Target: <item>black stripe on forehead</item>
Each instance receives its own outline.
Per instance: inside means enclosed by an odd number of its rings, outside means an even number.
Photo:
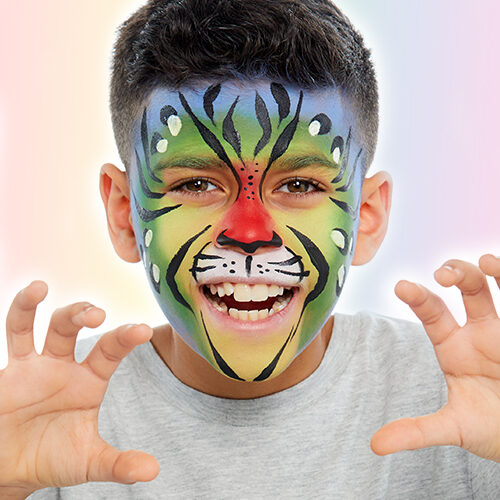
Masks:
[[[224,138],[233,148],[241,161],[241,139],[240,135],[236,129],[234,124],[233,117],[234,110],[239,99],[239,95],[233,103],[230,108],[226,116],[223,121],[222,129]]]
[[[290,112],[290,98],[288,93],[285,87],[281,84],[273,82],[270,87],[271,87],[271,92],[274,98],[278,105],[279,119],[279,124],[281,124],[282,120],[288,116]]]
[[[150,162],[149,151],[149,144],[147,122],[147,108],[144,108],[141,125],[141,137],[143,148],[146,164],[147,170],[150,176],[154,181],[162,183],[162,180],[157,177],[152,170]]]
[[[274,161],[285,153],[289,146],[294,136],[298,125],[303,99],[303,92],[301,89],[299,96],[298,102],[294,118],[289,122],[274,144],[267,166],[263,173],[259,187],[259,195],[262,200],[262,189],[263,183],[269,169]]]
[[[241,180],[233,166],[225,150],[217,138],[197,117],[192,110],[183,94],[179,91],[179,98],[183,107],[190,117],[198,130],[202,138],[205,142],[215,153],[230,169],[238,184],[238,196],[241,190]]]
[[[194,313],[192,309],[180,292],[175,280],[175,276],[190,247],[194,242],[198,238],[212,226],[208,224],[204,229],[192,237],[184,243],[172,259],[168,267],[165,278],[167,283],[174,298],[182,305]]]
[[[204,94],[203,101],[204,110],[211,121],[215,126],[214,117],[214,113],[213,104],[220,92],[221,88],[221,83],[212,85],[208,88]]]
[[[259,94],[260,93],[256,92],[255,103],[255,108],[257,119],[263,131],[263,134],[255,148],[254,153],[254,159],[260,151],[267,145],[271,136],[272,128],[268,110],[265,102]]]

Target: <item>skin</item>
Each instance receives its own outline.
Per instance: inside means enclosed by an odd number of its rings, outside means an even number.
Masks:
[[[45,298],[48,288],[43,281],[34,281],[15,296],[6,319],[8,366],[0,372],[0,470],[0,497],[5,498],[25,498],[31,491],[48,487],[63,487],[94,481],[108,481],[126,484],[153,480],[159,474],[159,464],[152,455],[136,450],[120,451],[104,441],[98,434],[98,413],[110,379],[122,360],[137,346],[150,340],[176,376],[189,385],[210,394],[228,397],[257,397],[285,389],[307,377],[319,364],[329,341],[328,334],[332,326],[329,322],[280,375],[262,382],[244,382],[233,380],[218,372],[168,327],[163,326],[152,329],[145,324],[121,326],[100,336],[91,352],[80,364],[75,361],[74,352],[78,334],[82,327],[95,328],[104,322],[105,311],[86,302],[71,304],[55,311],[51,318],[42,352],[38,354],[34,349],[33,325],[37,307]],[[435,414],[398,420],[383,427],[372,437],[371,450],[380,455],[438,445],[457,445],[483,458],[500,462],[500,321],[492,299],[487,276],[500,288],[500,258],[487,253],[479,259],[478,265],[455,259],[445,262],[434,274],[437,283],[445,287],[456,286],[462,295],[467,317],[465,325],[459,325],[439,296],[421,285],[406,281],[397,282],[395,294],[409,306],[420,320],[433,345],[448,386],[448,402]],[[362,265],[373,258],[386,232],[392,182],[387,173],[379,172],[363,181],[356,246],[352,265]],[[110,235],[118,255],[128,262],[139,262],[137,243],[131,219],[129,183],[125,173],[109,163],[101,171],[100,188],[106,211]]]

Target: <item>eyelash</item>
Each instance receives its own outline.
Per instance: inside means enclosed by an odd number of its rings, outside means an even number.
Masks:
[[[295,178],[288,179],[282,182],[278,188],[274,191],[277,191],[286,185],[292,182],[297,181],[309,184],[309,186],[312,186],[316,189],[312,190],[309,190],[305,192],[301,193],[285,193],[294,196],[305,196],[309,195],[314,192],[321,192],[325,190],[321,186],[320,182],[310,178],[306,178],[294,177]]]
[[[280,184],[274,191],[279,191],[284,186],[295,181],[306,183],[310,186],[314,187],[315,189],[300,193],[293,193],[289,192],[285,194],[297,197],[299,197],[310,195],[311,193],[324,191],[318,181],[310,178],[305,178],[295,177],[293,178],[287,179]],[[178,184],[172,187],[170,191],[183,191],[184,194],[191,196],[202,196],[209,192],[214,191],[214,189],[203,191],[195,191],[184,189],[187,184],[199,181],[206,182],[218,189],[220,189],[211,179],[202,177],[193,177]]]
[[[202,196],[208,192],[214,191],[212,189],[205,191],[193,191],[186,189],[181,189],[188,184],[198,181],[206,182],[214,186],[218,189],[220,189],[212,180],[207,178],[201,177],[194,177],[187,180],[185,180],[178,184],[174,186],[169,190],[174,191],[181,191],[185,194],[192,196]]]

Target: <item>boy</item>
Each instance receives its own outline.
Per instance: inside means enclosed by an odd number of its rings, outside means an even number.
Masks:
[[[102,169],[101,187],[111,238],[119,257],[132,262],[143,261],[154,295],[171,323],[153,331],[144,325],[119,328],[96,341],[79,343],[78,354],[89,354],[80,366],[73,357],[77,332],[82,326],[97,327],[103,320],[103,311],[88,304],[75,304],[54,313],[41,357],[33,351],[32,323],[36,305],[43,299],[47,286],[37,281],[16,297],[6,322],[10,364],[2,374],[0,482],[5,497],[23,498],[35,489],[34,498],[238,498],[493,497],[500,485],[500,430],[498,320],[483,273],[500,278],[498,258],[482,256],[479,268],[453,259],[435,273],[439,284],[460,287],[470,321],[460,329],[438,297],[408,282],[399,282],[396,292],[419,316],[436,350],[437,360],[415,324],[366,314],[330,316],[350,267],[370,261],[384,238],[390,206],[391,179],[384,171],[365,179],[375,148],[377,125],[377,91],[373,70],[361,38],[341,13],[327,1],[175,2],[152,0],[123,25],[116,47],[111,94],[114,131],[126,173],[109,164]],[[382,458],[369,451],[370,438],[384,423],[405,415],[433,414],[438,414],[394,423],[374,435],[371,448],[380,456],[404,449],[427,448]],[[153,453],[116,450],[130,445]],[[415,356],[415,365],[408,370],[408,356]]]

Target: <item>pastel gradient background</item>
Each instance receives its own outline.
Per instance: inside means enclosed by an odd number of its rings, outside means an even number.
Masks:
[[[165,320],[153,297],[141,264],[132,265],[121,261],[115,254],[108,237],[104,212],[98,191],[99,166],[107,161],[120,165],[112,134],[108,105],[110,54],[116,27],[143,2],[135,0],[28,0],[16,3],[4,2],[0,19],[0,263],[0,315],[3,321],[14,294],[34,279],[44,279],[49,285],[49,295],[40,307],[36,322],[35,346],[40,353],[52,309],[78,300],[87,300],[107,310],[107,318],[99,333],[124,323],[145,322],[153,326]],[[412,311],[393,294],[393,287],[399,279],[415,280],[440,293],[461,322],[465,317],[459,291],[441,288],[433,279],[433,271],[449,258],[462,258],[476,263],[482,253],[500,253],[500,163],[498,158],[500,107],[499,31],[500,5],[496,0],[412,0],[338,0],[337,5],[347,14],[371,47],[380,85],[381,122],[378,151],[368,176],[380,170],[389,170],[395,183],[391,218],[387,238],[375,258],[363,267],[351,267],[344,290],[335,310],[348,313],[364,310],[415,320]],[[0,333],[0,368],[6,365],[6,341]],[[80,336],[94,335],[94,330],[85,330]]]

